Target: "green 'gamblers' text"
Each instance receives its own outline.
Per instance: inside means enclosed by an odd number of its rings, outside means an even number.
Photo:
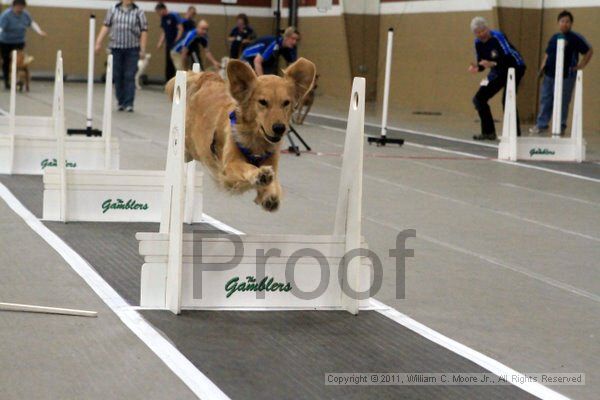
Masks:
[[[269,292],[267,291],[276,292],[276,291],[283,292],[288,292],[292,290],[291,284],[289,283],[274,282],[274,278],[266,276],[258,283],[254,276],[247,276],[245,281],[240,282],[240,277],[234,277],[225,284],[225,290],[227,293],[226,297],[228,298],[236,292],[245,292],[249,291],[260,292]]]
[[[117,199],[114,201],[111,199],[107,199],[102,203],[102,207],[103,213],[105,213],[110,210],[147,210],[149,207],[147,203],[139,203],[132,199],[125,201],[121,199]]]
[[[52,160],[46,159],[42,160],[41,163],[41,168],[44,169],[47,167],[56,167],[57,165],[57,159],[53,158]],[[74,168],[78,165],[74,162],[65,161],[65,166],[69,168]]]
[[[531,158],[532,157],[535,155],[554,155],[555,153],[556,152],[545,148],[544,149],[538,148],[532,148],[529,153]]]

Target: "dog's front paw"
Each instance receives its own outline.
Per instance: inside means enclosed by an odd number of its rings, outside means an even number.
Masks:
[[[270,195],[265,198],[261,204],[262,207],[267,211],[272,212],[277,211],[279,207],[280,201],[278,197],[274,195]]]
[[[274,171],[272,167],[270,166],[264,166],[259,168],[256,178],[255,184],[258,186],[266,186],[272,183],[272,182],[274,178]]]

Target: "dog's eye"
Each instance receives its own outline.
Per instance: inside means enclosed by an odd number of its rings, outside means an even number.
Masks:
[[[283,107],[286,107],[290,105],[291,104],[290,100],[285,100],[283,103]]]
[[[265,107],[269,106],[268,105],[268,104],[267,100],[263,99],[260,99],[259,102],[259,104]]]

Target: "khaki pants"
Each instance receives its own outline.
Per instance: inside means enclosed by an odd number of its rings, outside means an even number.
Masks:
[[[184,65],[184,60],[181,54],[172,50],[170,52],[170,56],[174,66],[176,70],[181,70],[181,71],[185,70]]]

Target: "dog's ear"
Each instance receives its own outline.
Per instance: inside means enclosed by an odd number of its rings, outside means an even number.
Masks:
[[[231,96],[239,103],[244,103],[248,98],[255,86],[257,77],[255,73],[248,64],[238,60],[231,60],[227,65],[227,74],[229,82],[229,88]]]
[[[297,105],[300,102],[312,88],[314,84],[316,75],[316,68],[314,63],[304,58],[300,58],[288,67],[284,72],[284,79],[293,81],[295,88],[295,101]]]

